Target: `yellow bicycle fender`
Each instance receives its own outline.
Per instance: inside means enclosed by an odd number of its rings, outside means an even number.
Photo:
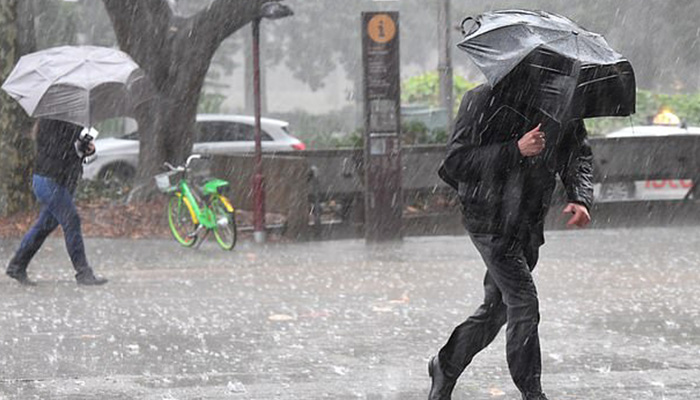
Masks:
[[[219,196],[219,198],[224,205],[227,211],[231,213],[233,213],[234,210],[232,206],[227,198],[223,196]]]
[[[199,224],[199,222],[195,212],[188,198],[181,195],[183,194],[180,193],[176,193],[177,196],[182,198],[190,214],[192,219],[195,224]]]

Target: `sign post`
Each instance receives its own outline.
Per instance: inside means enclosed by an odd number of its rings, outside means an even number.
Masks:
[[[365,213],[365,241],[377,241],[396,240],[402,238],[402,212],[403,206],[401,185],[400,100],[399,18],[398,12],[364,12],[362,16],[363,42],[364,112]]]

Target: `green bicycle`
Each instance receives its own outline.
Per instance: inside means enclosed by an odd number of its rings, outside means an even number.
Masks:
[[[166,161],[165,165],[170,170],[155,176],[156,184],[160,191],[170,195],[167,207],[167,217],[171,233],[178,243],[186,247],[192,247],[196,242],[202,243],[212,230],[220,247],[225,250],[232,250],[236,244],[237,236],[237,231],[234,208],[229,200],[222,192],[230,183],[220,179],[209,179],[200,190],[205,199],[202,203],[201,197],[190,185],[186,179],[191,161],[207,157],[197,154],[189,156],[184,166],[175,167]],[[177,175],[181,175],[178,180]]]

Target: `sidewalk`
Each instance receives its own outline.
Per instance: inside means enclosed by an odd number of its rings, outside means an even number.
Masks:
[[[419,237],[391,245],[369,246],[359,240],[268,245],[262,248],[245,241],[231,253],[223,252],[210,242],[198,250],[184,249],[167,240],[85,239],[90,261],[111,281],[101,289],[76,287],[62,240],[50,239],[30,267],[30,276],[40,282],[38,287],[24,288],[4,276],[0,280],[0,399],[366,399],[425,400],[428,390],[427,361],[448,338],[452,329],[480,304],[483,265],[466,237]],[[697,294],[700,278],[700,228],[661,228],[657,229],[565,231],[549,232],[536,272],[542,315],[543,384],[550,399],[641,400],[687,400],[700,398],[700,305]],[[503,333],[474,361],[455,390],[454,400],[520,400],[506,368]],[[0,240],[0,263],[6,264],[19,240]]]

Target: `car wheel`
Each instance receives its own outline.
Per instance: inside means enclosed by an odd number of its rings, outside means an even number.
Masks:
[[[134,168],[125,164],[115,164],[113,165],[109,165],[101,170],[98,176],[100,181],[104,183],[107,186],[113,188],[129,188],[133,183],[136,172]]]

